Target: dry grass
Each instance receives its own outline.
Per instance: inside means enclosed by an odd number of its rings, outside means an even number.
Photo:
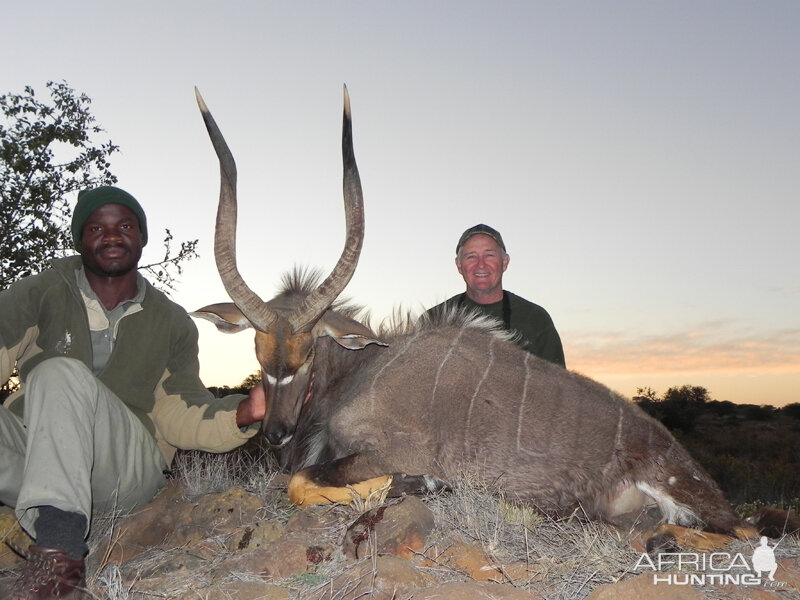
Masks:
[[[433,512],[437,527],[429,543],[445,545],[459,541],[481,546],[501,571],[508,565],[525,565],[527,580],[507,581],[509,585],[535,590],[553,600],[583,597],[598,585],[617,581],[627,575],[638,557],[616,530],[601,524],[585,522],[577,515],[571,520],[551,520],[528,507],[520,507],[504,499],[494,491],[465,479],[454,482],[454,492],[429,498],[425,501]],[[264,518],[277,518],[284,522],[295,509],[287,505],[284,496],[276,504],[270,483],[276,474],[261,462],[252,462],[234,454],[215,457],[193,453],[182,454],[177,469],[189,497],[221,492],[236,484],[273,503]],[[279,582],[294,598],[305,599],[329,593],[331,581],[347,573],[353,574],[352,586],[375,575],[375,570],[365,573],[360,566],[338,553],[314,572]],[[344,530],[359,514],[385,498],[380,497],[366,501],[357,501],[351,506],[330,507],[338,516],[338,526],[327,533],[332,540],[341,540]],[[118,569],[111,567],[103,570],[96,583],[106,589],[111,600],[131,600]],[[429,570],[440,581],[464,580],[465,574],[448,566]],[[157,572],[157,563],[169,557],[150,555],[138,567],[143,574]],[[177,580],[170,584],[169,596],[180,595],[183,584]],[[204,578],[202,572],[192,571],[190,585],[195,585]],[[205,571],[213,570],[215,560],[204,562]],[[339,589],[333,597],[346,595],[345,590]],[[231,577],[247,577],[246,573]]]
[[[424,499],[434,515],[436,527],[428,543],[441,548],[460,542],[481,546],[501,573],[507,573],[507,583],[539,594],[548,600],[583,598],[599,585],[616,582],[633,575],[632,570],[640,556],[617,530],[607,525],[588,521],[578,513],[567,519],[551,519],[528,507],[522,507],[505,499],[496,491],[466,477],[453,482],[453,492]],[[227,532],[206,539],[200,548],[161,550],[152,549],[121,567],[104,563],[104,557],[90,556],[90,587],[99,599],[122,600],[204,597],[196,592],[210,585],[223,590],[227,584],[245,581],[263,581],[256,574],[244,572],[230,572],[221,579],[218,568],[222,561],[233,556],[225,547]],[[259,497],[264,507],[258,518],[286,522],[298,509],[289,504],[284,490],[275,484],[276,471],[267,456],[237,453],[215,456],[200,453],[181,453],[175,470],[189,498],[225,491],[233,486],[238,486]],[[350,592],[359,583],[367,585],[377,576],[375,553],[364,561],[347,560],[340,551],[313,571],[275,582],[286,589],[293,600],[309,600],[325,595],[332,600],[345,597],[348,590],[332,588],[331,582],[344,575],[351,579]],[[350,506],[333,506],[326,509],[326,525],[317,533],[337,548],[347,526],[374,502],[381,503],[383,497]],[[89,543],[94,554],[101,540],[113,537],[121,514],[94,519]],[[466,579],[464,573],[445,565],[428,568],[428,572],[442,582]],[[776,556],[800,556],[800,543],[796,536],[780,542]],[[727,551],[752,555],[753,547],[745,541]],[[155,577],[159,589],[148,591],[141,586]],[[186,569],[164,569],[166,564],[182,564]],[[138,573],[138,581],[130,583],[131,572]]]
[[[482,546],[501,571],[508,565],[524,565],[527,576],[526,581],[515,580],[514,586],[539,592],[549,599],[581,598],[599,585],[616,582],[628,575],[639,556],[616,529],[604,524],[586,521],[578,513],[567,519],[552,519],[529,507],[519,505],[504,499],[502,495],[473,480],[462,479],[454,482],[454,493],[431,498],[427,503],[434,513],[437,526],[434,536],[447,536],[455,532],[467,542]]]
[[[188,498],[195,498],[206,494],[222,492],[234,486],[238,486],[257,496],[266,496],[271,490],[271,484],[278,471],[277,465],[273,457],[266,452],[256,450],[252,452],[232,452],[216,455],[195,451],[179,452],[176,457],[173,470],[182,482]]]

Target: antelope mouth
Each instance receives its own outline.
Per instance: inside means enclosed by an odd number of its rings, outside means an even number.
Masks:
[[[293,434],[291,434],[287,436],[283,438],[282,438],[278,444],[272,444],[273,449],[281,449],[285,447],[292,440],[293,436]]]

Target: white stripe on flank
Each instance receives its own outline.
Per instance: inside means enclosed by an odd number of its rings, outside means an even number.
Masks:
[[[444,366],[452,354],[454,349],[457,345],[459,340],[464,330],[463,328],[458,330],[458,334],[451,343],[446,354],[438,367],[433,388],[431,395],[431,407],[433,407],[438,386],[439,378]]]
[[[403,348],[398,352],[380,368],[373,378],[370,387],[369,394],[371,411],[374,412],[375,408],[376,392],[377,382],[382,373],[396,360],[402,356],[407,352],[414,340],[419,334],[417,331],[414,335],[408,337]]]
[[[611,454],[607,463],[603,469],[603,476],[605,477],[610,470],[615,466],[617,460],[616,455],[617,451],[622,449],[622,438],[624,418],[624,411],[622,406],[619,407],[619,415],[616,434],[614,443],[611,449]]]
[[[521,438],[523,426],[523,418],[526,398],[527,396],[528,382],[530,378],[530,374],[529,359],[531,355],[525,351],[525,357],[524,361],[525,369],[525,377],[518,415],[517,437],[516,442],[518,452],[519,451],[523,450],[521,442]]]
[[[469,450],[469,432],[471,424],[471,417],[473,410],[474,404],[485,380],[486,380],[494,362],[494,344],[497,338],[491,337],[489,345],[489,362],[470,400],[467,416],[464,440],[465,450]]]

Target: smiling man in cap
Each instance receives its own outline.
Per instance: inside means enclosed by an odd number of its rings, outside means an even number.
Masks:
[[[479,224],[466,230],[459,239],[456,248],[455,264],[466,284],[466,291],[428,310],[426,314],[435,318],[451,308],[457,307],[472,309],[495,318],[502,322],[505,328],[518,334],[518,344],[527,351],[553,363],[565,366],[565,360],[560,337],[549,314],[542,307],[503,289],[502,278],[510,262],[510,258],[500,232],[487,225]]]

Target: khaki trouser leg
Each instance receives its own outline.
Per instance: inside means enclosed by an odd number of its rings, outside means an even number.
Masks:
[[[24,528],[35,538],[34,525],[39,506],[50,505],[65,511],[83,513],[87,519],[87,535],[92,509],[102,512],[127,511],[150,500],[165,482],[163,471],[166,466],[153,438],[143,425],[123,403],[79,361],[67,358],[53,358],[43,362],[32,370],[26,379],[24,421],[27,437],[24,465],[15,506],[17,517]]]
[[[23,476],[26,450],[26,433],[22,421],[5,406],[0,405],[0,503],[14,507],[16,503]]]

